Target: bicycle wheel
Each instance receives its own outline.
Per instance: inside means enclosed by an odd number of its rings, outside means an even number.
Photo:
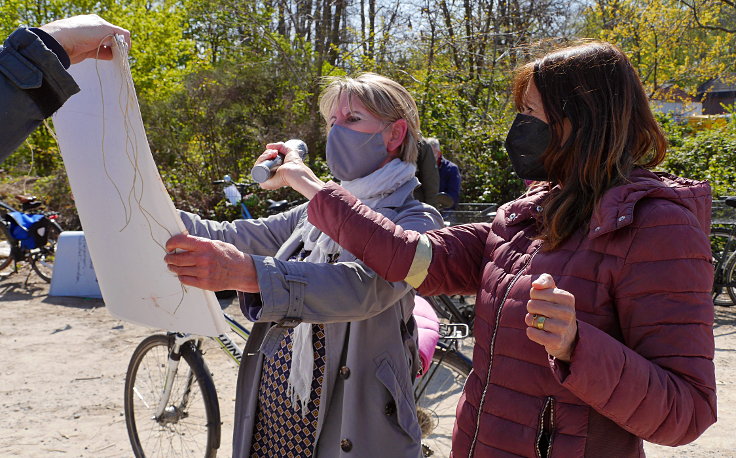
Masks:
[[[215,457],[220,441],[220,416],[219,405],[213,380],[200,352],[191,341],[181,346],[181,357],[169,398],[163,415],[157,418],[155,412],[160,403],[165,383],[170,351],[174,342],[174,335],[152,335],[142,341],[133,353],[126,375],[124,409],[129,438],[136,457]]]
[[[724,228],[711,228],[710,240],[713,256],[714,274],[713,297],[714,305],[721,306],[732,306],[736,301],[736,280],[733,276],[733,268],[731,260],[736,249],[736,235],[731,230]]]
[[[12,237],[6,222],[4,220],[0,220],[0,272],[11,265],[13,259],[12,252],[12,248],[15,241]]]
[[[724,287],[730,299],[730,303],[723,305],[728,306],[736,305],[736,251],[729,256],[726,262],[726,267],[724,273]]]
[[[46,282],[50,282],[52,277],[55,258],[55,252],[59,237],[62,231],[61,226],[54,221],[49,221],[47,228],[48,239],[45,245],[36,249],[31,252],[31,257],[30,261],[32,269]]]
[[[435,456],[443,457],[450,456],[452,433],[454,425],[457,405],[463,390],[464,385],[472,367],[470,360],[453,349],[442,346],[438,346],[433,357],[432,364],[424,375],[416,380],[414,390],[418,418],[422,434],[422,448],[424,457]]]

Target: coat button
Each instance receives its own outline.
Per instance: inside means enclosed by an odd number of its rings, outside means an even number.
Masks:
[[[394,400],[388,402],[385,406],[385,415],[390,416],[394,415],[396,412],[396,405]]]
[[[348,439],[342,439],[340,443],[340,446],[343,451],[347,452],[351,451],[353,445],[351,441]]]
[[[339,370],[339,376],[343,379],[347,379],[350,375],[350,369],[346,366],[341,366]]]

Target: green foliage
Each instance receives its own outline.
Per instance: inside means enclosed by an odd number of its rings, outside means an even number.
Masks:
[[[733,16],[733,8],[725,7],[726,3],[694,0],[691,4],[697,4],[698,21],[684,2],[677,0],[650,0],[643,2],[636,0],[603,0],[588,4],[583,13],[580,36],[606,40],[618,45],[628,55],[645,85],[652,92],[667,82],[694,94],[697,86],[716,76],[725,76],[733,71],[733,62],[736,55],[736,34],[720,29],[706,29],[698,24],[718,22]]]
[[[505,76],[495,80],[468,80],[460,77],[447,66],[447,62],[436,61],[435,72],[425,76],[419,73],[419,77],[425,77],[424,81],[396,78],[414,93],[420,113],[422,134],[427,137],[436,137],[440,141],[443,155],[460,167],[462,176],[462,189],[461,202],[491,202],[502,203],[517,197],[523,188],[523,182],[514,174],[503,145],[506,134],[515,114],[507,96],[509,82]]]
[[[210,182],[229,174],[237,181],[250,181],[249,170],[268,142],[300,137],[311,147],[307,162],[322,179],[330,176],[324,160],[324,123],[317,109],[322,77],[375,71],[401,82],[415,97],[420,113],[422,134],[439,138],[446,157],[460,166],[463,176],[463,201],[506,202],[523,192],[523,181],[514,175],[502,143],[515,113],[508,96],[513,67],[531,54],[530,41],[549,38],[551,42],[563,42],[574,35],[613,41],[627,52],[650,92],[666,81],[692,92],[697,84],[733,69],[736,46],[733,33],[700,28],[682,1],[604,0],[585,4],[575,31],[563,27],[575,8],[553,2],[526,12],[523,2],[495,10],[496,2],[438,2],[420,11],[397,1],[395,8],[379,8],[371,18],[360,2],[271,2],[244,2],[240,0],[45,0],[41,2],[6,0],[0,4],[0,30],[6,36],[19,25],[36,26],[61,17],[92,12],[131,31],[133,41],[130,64],[151,149],[163,179],[177,207],[222,220],[237,218],[240,210],[224,203],[221,189]],[[664,168],[678,174],[711,180],[716,194],[734,193],[734,126],[698,132],[662,116],[672,150]],[[41,127],[3,164],[8,182],[29,174],[45,177],[35,182],[34,189],[55,209],[74,215],[66,176],[51,132]],[[294,201],[299,197],[290,190],[258,191],[250,207],[255,215],[265,215],[266,199]],[[723,24],[732,12],[716,2],[699,2],[702,23]]]
[[[662,169],[677,175],[699,180],[708,180],[712,188],[713,197],[732,195],[736,195],[736,122],[731,121],[728,125],[707,130],[698,131],[693,134],[678,138],[677,133],[669,137],[675,139],[666,160],[662,165]]]
[[[304,104],[294,100],[304,97],[302,90],[285,78],[275,77],[268,63],[223,61],[210,70],[202,70],[185,78],[184,90],[173,94],[166,101],[142,102],[143,117],[146,121],[149,143],[165,183],[176,203],[200,209],[209,208],[211,196],[218,196],[210,182],[229,174],[237,181],[249,181],[249,172],[255,160],[263,151],[266,143],[305,135],[299,127],[307,124]]]

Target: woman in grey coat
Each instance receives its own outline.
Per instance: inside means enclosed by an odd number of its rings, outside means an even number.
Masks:
[[[166,261],[183,283],[213,290],[238,289],[242,312],[255,323],[240,367],[237,390],[233,457],[263,456],[334,457],[340,456],[421,457],[421,438],[411,386],[420,363],[416,351],[416,328],[412,315],[414,292],[405,282],[387,282],[307,222],[306,205],[284,213],[264,219],[218,223],[181,212],[190,235],[175,236],[167,243],[167,250],[181,249],[187,252],[167,255]],[[414,200],[416,147],[420,127],[415,103],[403,86],[373,73],[332,80],[321,96],[320,109],[328,125],[326,158],[333,175],[361,196],[365,203],[401,225],[421,232],[442,226],[441,216],[431,207]],[[283,145],[274,144],[263,154],[272,158]]]

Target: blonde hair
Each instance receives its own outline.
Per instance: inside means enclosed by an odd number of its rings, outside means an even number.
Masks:
[[[417,142],[420,137],[420,124],[417,107],[413,98],[405,88],[398,83],[390,79],[374,73],[363,73],[354,78],[348,77],[325,77],[326,85],[320,96],[320,112],[329,125],[329,120],[342,94],[347,94],[349,100],[355,95],[372,115],[389,123],[402,119],[406,120],[407,128],[405,137],[399,149],[399,158],[405,162],[416,163],[418,152]]]

